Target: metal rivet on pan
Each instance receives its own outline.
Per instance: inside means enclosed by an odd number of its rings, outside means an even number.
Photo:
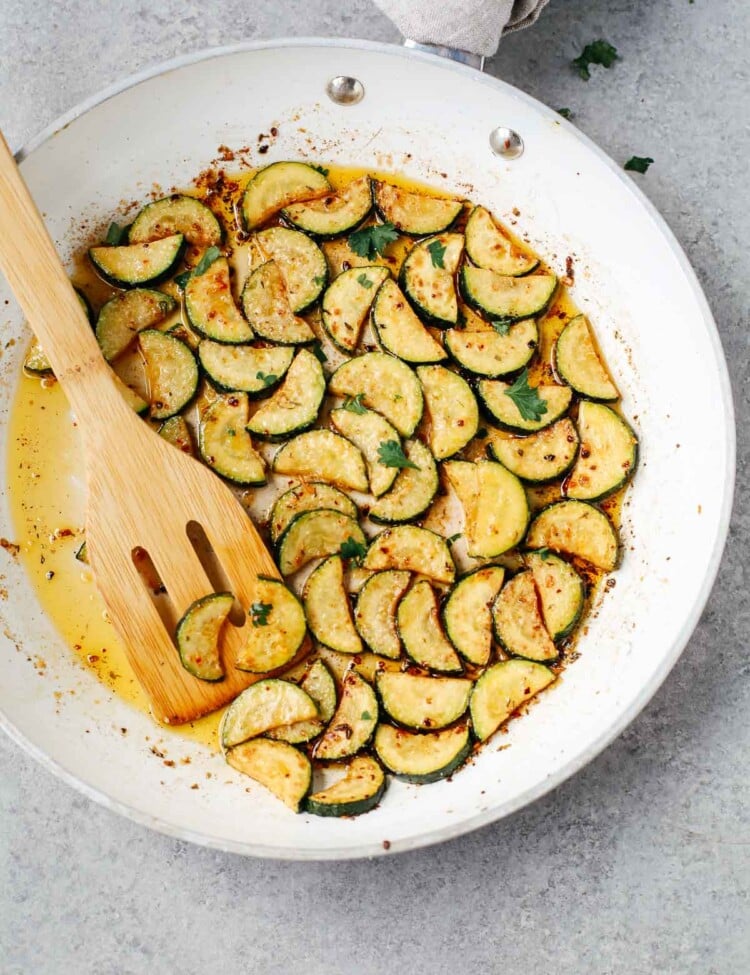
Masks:
[[[524,150],[524,144],[522,139],[518,133],[511,129],[503,126],[499,126],[490,133],[489,143],[492,150],[496,155],[501,156],[506,159],[515,159],[521,156]]]
[[[345,105],[353,105],[358,103],[363,99],[365,92],[364,86],[358,79],[347,76],[337,76],[329,80],[326,87],[326,91],[331,100],[338,104]]]

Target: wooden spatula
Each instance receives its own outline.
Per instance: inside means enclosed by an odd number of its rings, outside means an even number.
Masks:
[[[253,601],[254,584],[259,574],[279,578],[278,570],[247,514],[228,488],[213,473],[157,436],[134,414],[119,393],[49,235],[5,141],[0,134],[0,266],[41,343],[75,413],[85,448],[88,491],[86,538],[91,566],[110,616],[125,643],[132,668],[147,695],[156,718],[166,723],[183,723],[221,707],[259,677],[238,671],[233,665],[244,631],[227,623],[222,649],[227,677],[215,685],[199,680],[182,668],[172,635],[166,628],[133,560],[134,550],[145,548],[161,577],[178,619],[195,599],[214,591],[185,529],[189,522],[201,524],[241,606],[247,611]]]

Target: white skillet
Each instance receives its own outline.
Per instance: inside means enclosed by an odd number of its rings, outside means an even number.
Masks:
[[[482,202],[507,219],[563,274],[569,254],[576,263],[574,298],[591,317],[641,439],[643,460],[623,511],[624,563],[579,644],[581,657],[530,712],[451,781],[421,788],[394,782],[379,809],[353,821],[289,815],[277,802],[224,768],[221,758],[177,737],[168,743],[175,767],[167,771],[149,750],[159,729],[110,693],[76,662],[39,607],[22,568],[8,559],[2,569],[9,597],[0,608],[0,723],[12,737],[45,766],[101,804],[175,837],[244,854],[305,859],[358,857],[409,849],[455,836],[507,815],[547,792],[590,761],[639,713],[674,664],[699,619],[717,570],[727,531],[734,478],[734,427],[729,383],[716,327],[693,271],[669,229],[628,177],[570,124],[526,94],[466,66],[418,52],[373,43],[314,39],[243,44],[180,58],[108,89],[59,120],[21,152],[23,173],[65,258],[78,242],[70,233],[82,214],[106,225],[122,199],[144,198],[152,183],[182,186],[216,156],[219,145],[257,147],[257,134],[279,129],[268,154],[254,156],[256,163],[300,157],[400,171]],[[7,440],[9,411],[28,334],[12,304],[2,338],[19,340],[0,359],[0,434]],[[500,125],[519,133],[526,151],[512,162],[492,153],[489,135]],[[340,105],[325,93],[336,75],[358,79],[365,95],[357,104]],[[14,538],[5,496],[0,499],[0,536]],[[27,658],[39,653],[47,660],[47,676],[41,680]],[[75,689],[61,704],[53,692]],[[4,450],[0,476],[6,484]]]

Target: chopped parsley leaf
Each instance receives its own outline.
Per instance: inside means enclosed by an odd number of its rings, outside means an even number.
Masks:
[[[525,368],[512,385],[505,391],[505,395],[512,399],[523,420],[538,422],[548,410],[547,402],[538,395],[537,388],[529,385],[528,380],[528,369]]]
[[[279,377],[274,374],[266,374],[259,370],[256,374],[256,378],[262,381],[264,387],[268,387],[277,381]]]
[[[365,288],[369,289],[373,287],[373,281],[369,279],[365,273],[363,273],[358,276],[357,280],[360,285]]]
[[[268,618],[273,608],[271,604],[260,602],[251,604],[249,614],[253,626],[256,627],[268,625]]]
[[[389,221],[382,224],[366,227],[356,231],[349,236],[348,241],[350,248],[359,256],[368,260],[372,260],[383,254],[388,244],[398,238],[398,234],[393,223]]]
[[[497,333],[504,336],[509,334],[511,323],[512,325],[512,320],[508,319],[497,319],[490,322],[490,323]]]
[[[433,266],[445,269],[444,258],[446,246],[437,239],[428,245],[427,249],[431,257]]]
[[[419,470],[419,467],[407,458],[399,441],[397,440],[382,441],[378,448],[378,458],[381,464],[387,467],[396,468],[411,468]]]
[[[356,414],[365,414],[369,411],[363,404],[364,393],[359,393],[355,395],[347,397],[343,405],[343,409]]]
[[[339,553],[342,558],[358,561],[362,559],[366,553],[366,546],[349,536],[340,546]]]

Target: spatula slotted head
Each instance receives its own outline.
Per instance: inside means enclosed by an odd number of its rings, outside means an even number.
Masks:
[[[195,600],[215,591],[188,536],[187,527],[192,521],[201,525],[243,610],[247,611],[253,602],[258,574],[279,578],[277,568],[246,512],[226,485],[212,472],[156,436],[134,417],[123,417],[122,432],[112,430],[106,444],[88,445],[88,481],[87,546],[96,581],[112,621],[124,641],[131,665],[150,702],[156,719],[168,724],[184,723],[223,706],[248,685],[263,677],[238,671],[233,664],[243,641],[243,629],[226,622],[221,649],[226,678],[214,684],[197,679],[182,667],[172,633],[168,631],[132,558],[137,548],[146,550],[167,590],[177,620]]]

